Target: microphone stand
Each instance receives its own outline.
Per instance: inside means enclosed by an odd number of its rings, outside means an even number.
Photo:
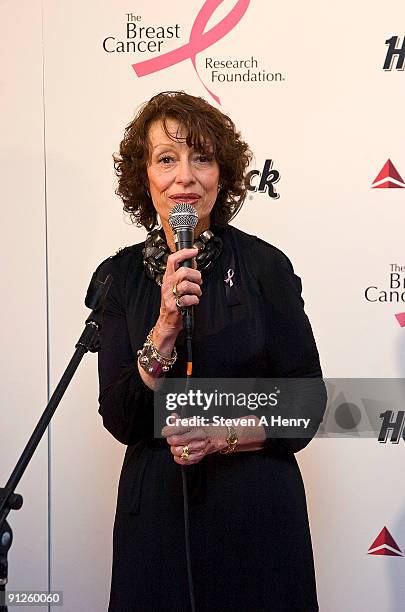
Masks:
[[[7,612],[5,587],[8,581],[8,564],[7,555],[13,540],[12,531],[6,519],[11,510],[19,510],[23,504],[23,497],[14,492],[50,422],[61,400],[85,353],[89,351],[97,352],[99,348],[99,332],[101,327],[100,323],[104,301],[112,282],[112,276],[108,275],[104,282],[96,280],[92,294],[86,298],[86,305],[93,310],[85,323],[85,327],[75,346],[75,351],[52,396],[25,447],[11,475],[4,488],[0,488],[0,612]]]

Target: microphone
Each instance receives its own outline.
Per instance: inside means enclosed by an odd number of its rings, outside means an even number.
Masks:
[[[194,243],[194,230],[198,222],[198,214],[194,206],[188,203],[182,202],[174,206],[170,211],[168,221],[173,231],[176,251],[186,248],[192,248]],[[183,328],[189,341],[192,337],[194,320],[193,313],[193,306],[188,306],[183,311]],[[183,261],[178,266],[185,267],[192,268],[192,259]]]

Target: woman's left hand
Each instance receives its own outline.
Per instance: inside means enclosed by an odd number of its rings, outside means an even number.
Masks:
[[[192,426],[181,424],[177,425],[166,425],[162,430],[162,436],[166,438],[175,462],[181,465],[188,465],[195,464],[202,460],[204,456],[218,451],[222,448],[226,447],[226,428],[219,427],[215,427],[215,434],[211,425],[201,426]],[[187,459],[181,457],[184,453],[185,447],[188,448],[189,455]],[[176,413],[173,413],[173,418],[180,419]],[[219,430],[224,434],[222,438]]]

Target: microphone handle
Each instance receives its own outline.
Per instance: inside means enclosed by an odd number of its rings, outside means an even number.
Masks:
[[[176,230],[175,238],[176,250],[178,251],[185,248],[192,248],[194,243],[194,231],[188,228],[186,229],[180,228]],[[192,260],[191,259],[183,261],[179,265],[179,267],[185,267],[192,268]]]
[[[175,235],[175,239],[176,251],[186,248],[192,248],[194,243],[194,233],[193,229],[187,228],[177,228]],[[194,326],[194,319],[193,306],[189,306],[183,310],[183,328],[187,339],[191,340]],[[179,263],[179,267],[183,267],[192,268],[192,258]]]

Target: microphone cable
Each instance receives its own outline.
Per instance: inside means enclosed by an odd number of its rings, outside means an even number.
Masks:
[[[182,202],[177,204],[171,209],[168,220],[173,232],[177,251],[185,248],[192,248],[194,241],[194,231],[198,222],[198,215],[194,206],[186,202]],[[189,508],[188,485],[187,479],[186,466],[181,465],[183,496],[184,524],[185,547],[188,583],[191,612],[196,612],[196,607],[195,600],[191,558]],[[182,314],[186,343],[187,362],[185,391],[187,394],[190,388],[192,374],[192,340],[194,319],[193,306],[189,306],[183,310]],[[181,265],[187,267],[192,267],[191,260],[183,261]],[[181,411],[181,416],[185,416],[185,409]]]
[[[186,560],[187,568],[188,583],[190,603],[192,612],[196,612],[195,598],[194,593],[194,585],[192,572],[191,553],[189,522],[189,510],[188,487],[186,470],[186,466],[182,465],[181,468],[183,492],[184,527]],[[191,335],[187,334],[186,342],[187,348],[187,366],[185,392],[187,393],[190,387],[192,375],[192,342]]]

